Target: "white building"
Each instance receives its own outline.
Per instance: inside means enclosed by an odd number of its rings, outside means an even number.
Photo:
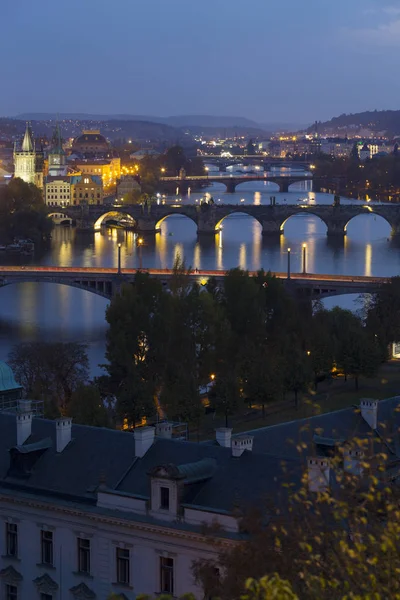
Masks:
[[[15,143],[13,156],[14,160],[14,177],[21,179],[27,183],[34,184],[42,189],[43,185],[43,174],[41,162],[42,156],[42,152],[37,152],[30,125],[27,123],[23,140],[20,148],[19,149]]]
[[[0,596],[4,600],[105,600],[112,591],[132,600],[139,594],[155,595],[164,592],[178,597],[188,592],[203,600],[203,594],[193,581],[192,566],[194,559],[212,559],[218,570],[218,552],[238,540],[237,507],[243,508],[266,496],[283,507],[287,492],[286,484],[300,481],[304,467],[309,469],[309,491],[319,491],[331,481],[329,454],[354,436],[376,442],[381,450],[382,439],[398,453],[397,445],[386,439],[388,434],[398,436],[400,399],[394,398],[385,401],[361,400],[359,410],[352,408],[311,418],[260,429],[248,434],[231,437],[231,429],[218,428],[215,442],[206,443],[183,442],[172,439],[172,427],[170,422],[136,429],[134,433],[74,425],[68,417],[52,421],[32,417],[29,401],[21,401],[17,414],[0,413]],[[219,524],[219,547],[211,546],[203,525]],[[379,416],[389,425],[390,429],[381,425]],[[352,461],[345,469],[357,469]]]
[[[49,176],[46,178],[45,189],[45,201],[46,205],[51,206],[67,206],[71,204],[71,187],[70,178],[62,178],[59,176]]]

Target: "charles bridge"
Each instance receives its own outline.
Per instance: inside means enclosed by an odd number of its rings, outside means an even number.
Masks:
[[[226,192],[230,193],[234,193],[237,186],[243,183],[258,181],[262,181],[274,183],[278,186],[280,192],[285,193],[289,193],[289,187],[293,184],[305,181],[313,181],[313,189],[318,192],[318,183],[315,178],[311,175],[301,173],[296,175],[270,175],[262,174],[238,176],[230,175],[221,175],[217,174],[213,175],[201,176],[167,177],[163,177],[159,180],[166,190],[174,190],[178,188],[180,194],[186,194],[190,188],[192,189],[200,184],[221,183],[226,186]]]
[[[359,215],[382,216],[391,226],[393,236],[400,236],[400,205],[365,205],[359,204],[335,205],[256,205],[208,204],[204,203],[195,205],[175,204],[127,205],[116,207],[109,207],[101,205],[86,205],[62,207],[48,207],[49,213],[61,212],[74,221],[79,229],[88,231],[99,230],[110,221],[124,218],[133,230],[143,235],[159,232],[163,220],[172,215],[182,215],[190,219],[196,224],[198,235],[214,235],[221,229],[224,219],[237,213],[249,215],[259,222],[264,236],[278,236],[283,234],[286,221],[291,217],[299,214],[316,216],[321,219],[326,226],[328,236],[342,237],[346,235],[346,230],[350,221]]]

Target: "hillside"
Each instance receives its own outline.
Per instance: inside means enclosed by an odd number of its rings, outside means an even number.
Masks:
[[[400,110],[390,110],[376,111],[368,111],[352,114],[344,114],[333,118],[329,121],[317,123],[318,133],[323,134],[353,134],[363,132],[361,131],[370,132],[374,135],[385,134],[391,137],[400,135]],[[315,125],[309,127],[308,132],[315,132]],[[362,135],[367,135],[367,133],[362,133]]]

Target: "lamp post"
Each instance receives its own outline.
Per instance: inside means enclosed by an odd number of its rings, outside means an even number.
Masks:
[[[302,246],[302,270],[303,274],[306,274],[306,247],[307,249],[305,242]]]
[[[291,250],[289,247],[287,250],[287,278],[289,281],[290,277],[290,264]]]
[[[209,167],[205,167],[205,169],[207,177],[208,179],[209,173]]]
[[[118,243],[118,275],[121,275],[121,243]]]
[[[143,238],[139,238],[138,240],[139,254],[139,267],[141,271],[142,269],[142,247],[144,242]]]

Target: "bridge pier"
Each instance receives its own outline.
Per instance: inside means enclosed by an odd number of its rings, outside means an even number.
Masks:
[[[136,232],[144,235],[155,234],[160,232],[160,227],[157,227],[157,221],[152,218],[140,217],[137,219]]]
[[[289,192],[289,188],[290,182],[283,181],[283,182],[279,184],[279,191],[282,193],[287,193]]]
[[[226,184],[226,189],[227,193],[234,193],[236,189],[236,183],[233,179],[232,181],[228,181]]]
[[[262,223],[262,235],[265,236],[274,237],[278,237],[283,234],[283,228],[281,228],[281,224],[279,221],[275,220],[263,220]]]
[[[328,222],[327,225],[328,226],[327,231],[327,236],[330,237],[342,238],[346,236],[347,234],[345,227],[346,225],[343,223],[332,222]]]

